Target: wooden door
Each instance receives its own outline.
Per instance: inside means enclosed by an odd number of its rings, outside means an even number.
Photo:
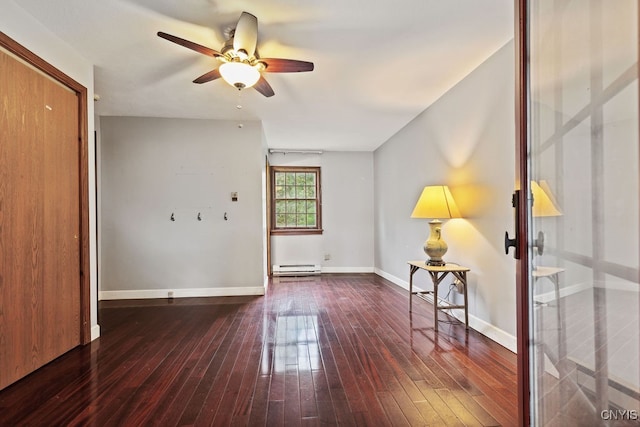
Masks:
[[[8,54],[0,51],[0,368],[0,389],[8,385],[80,344],[81,319],[80,302],[80,197],[78,99],[76,93]]]

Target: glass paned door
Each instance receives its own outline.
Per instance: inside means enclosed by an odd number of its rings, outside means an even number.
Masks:
[[[527,2],[528,71],[527,152],[530,194],[528,212],[528,278],[530,417],[531,425],[585,426],[600,425],[637,425],[640,414],[640,354],[639,232],[638,7],[638,0],[532,0]]]

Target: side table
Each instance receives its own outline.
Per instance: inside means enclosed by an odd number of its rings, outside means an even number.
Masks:
[[[471,269],[454,264],[447,264],[443,266],[433,266],[429,265],[424,261],[409,261],[410,272],[409,283],[409,311],[412,312],[412,296],[415,295],[424,299],[424,294],[433,294],[434,314],[434,330],[438,331],[438,310],[455,309],[464,309],[465,317],[465,325],[468,330],[468,311],[467,288],[467,273]],[[438,297],[438,286],[448,274],[452,275],[462,283],[464,288],[463,294],[464,298],[464,305],[440,305]],[[420,269],[427,271],[431,278],[433,285],[433,290],[426,291],[422,290],[418,291],[413,291],[413,275]]]

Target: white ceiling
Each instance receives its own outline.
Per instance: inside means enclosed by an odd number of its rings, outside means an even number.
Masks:
[[[239,121],[262,120],[268,145],[272,148],[342,150],[374,150],[513,37],[513,0],[144,0],[14,0],[18,4],[95,65],[95,91],[102,98],[96,104],[96,114],[107,115],[227,119]],[[253,13],[259,20],[258,48],[261,56],[307,60],[315,63],[315,70],[309,73],[265,74],[276,95],[267,99],[252,89],[238,91],[221,80],[199,85],[191,83],[193,79],[217,66],[218,61],[157,37],[156,32],[163,31],[220,50],[224,41],[223,32],[234,26],[243,10]]]

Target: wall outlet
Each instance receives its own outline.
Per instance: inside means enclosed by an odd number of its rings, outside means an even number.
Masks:
[[[456,288],[456,291],[461,294],[465,293],[464,292],[464,286],[463,282],[457,279],[455,279],[453,283]]]
[[[168,298],[170,299],[174,298],[174,292],[173,290],[169,290],[168,293]]]
[[[324,256],[324,260],[327,261],[331,260],[331,255],[330,253],[326,253]]]

